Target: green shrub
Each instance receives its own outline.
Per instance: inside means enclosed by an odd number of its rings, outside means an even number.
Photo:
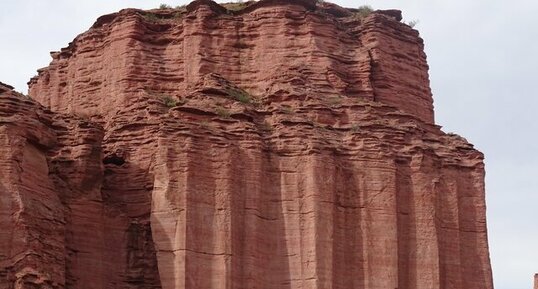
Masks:
[[[245,90],[241,89],[235,89],[229,88],[231,89],[227,89],[226,92],[228,95],[229,96],[238,101],[242,103],[250,103],[252,102],[252,98],[251,97]]]
[[[243,9],[247,7],[247,4],[240,0],[241,1],[237,1],[234,3],[225,3],[221,5],[227,9],[227,10],[234,11],[238,11]]]
[[[361,19],[365,18],[366,17],[372,13],[374,11],[372,7],[368,5],[363,5],[358,8],[358,9],[355,13],[356,18]]]
[[[185,100],[180,98],[181,99],[178,99],[168,94],[162,93],[161,92],[145,88],[144,90],[151,98],[158,99],[168,108],[172,108],[185,103]]]
[[[162,19],[159,16],[153,13],[144,13],[143,15],[146,20],[154,22],[160,21]]]
[[[176,107],[178,105],[178,101],[171,96],[167,95],[163,95],[162,98],[162,100],[166,107],[171,108]]]
[[[170,9],[173,8],[169,5],[165,4],[160,4],[159,9]]]

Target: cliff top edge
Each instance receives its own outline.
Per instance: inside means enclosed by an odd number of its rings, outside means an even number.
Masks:
[[[208,7],[218,15],[239,15],[249,13],[261,8],[273,6],[302,6],[307,10],[320,12],[337,18],[348,17],[361,13],[363,8],[345,8],[333,3],[315,0],[266,0],[239,2],[232,2],[220,4],[211,0],[196,0],[186,5],[175,7],[158,8],[146,10],[133,8],[127,8],[115,13],[107,14],[99,17],[91,28],[97,28],[103,25],[111,22],[119,15],[133,13],[149,13],[164,18],[169,18],[174,17],[178,14],[188,14],[196,11],[199,7],[204,6]],[[387,10],[372,10],[371,12],[391,17],[398,21],[403,19],[401,10],[393,9]]]

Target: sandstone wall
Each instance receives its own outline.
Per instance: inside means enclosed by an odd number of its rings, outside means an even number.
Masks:
[[[290,1],[286,4],[265,0],[250,8],[233,14],[204,3],[210,1],[196,1],[189,5],[187,12],[158,11],[154,14],[130,9],[100,18],[90,30],[80,35],[67,47],[60,52],[52,52],[53,60],[50,66],[39,71],[39,75],[30,81],[30,95],[52,109],[59,111],[112,114],[132,102],[132,94],[142,91],[157,91],[180,96],[186,95],[201,82],[207,73],[217,73],[254,95],[276,101],[291,99],[343,97],[369,99],[392,105],[414,115],[427,122],[433,123],[433,107],[422,40],[416,31],[387,14],[374,13],[361,22],[348,10],[348,17],[337,17],[322,9],[305,5],[308,1]]]
[[[263,1],[234,13],[211,1],[194,1],[185,10],[125,11],[101,17],[89,31],[80,35],[30,82],[30,95],[50,110],[3,85],[0,100],[0,190],[0,251],[0,288],[210,288],[410,288],[492,288],[485,215],[483,155],[457,135],[443,133],[433,122],[432,102],[422,44],[417,32],[399,22],[398,11],[377,12],[359,21],[350,9],[307,1]]]

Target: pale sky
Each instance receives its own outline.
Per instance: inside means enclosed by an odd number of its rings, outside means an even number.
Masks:
[[[405,20],[420,20],[416,27],[424,38],[430,67],[430,78],[434,96],[437,123],[444,126],[444,132],[455,132],[465,137],[486,155],[486,178],[489,238],[495,285],[497,289],[531,289],[533,276],[538,270],[538,195],[535,191],[538,187],[538,120],[538,99],[536,95],[538,80],[538,2],[527,0],[473,0],[405,0],[368,0],[364,1],[336,0],[332,2],[348,7],[356,7],[366,4],[378,9],[397,8],[403,10]],[[174,6],[184,4],[188,1],[170,0],[2,0],[0,7],[0,81],[13,85],[18,91],[27,92],[26,83],[38,68],[47,66],[50,61],[49,51],[56,51],[65,46],[78,34],[88,29],[98,16],[128,7],[155,8],[162,2]]]

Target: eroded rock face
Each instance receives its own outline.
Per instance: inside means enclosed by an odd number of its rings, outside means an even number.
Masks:
[[[433,123],[433,108],[423,44],[416,31],[394,19],[391,13],[375,13],[361,22],[350,12],[348,17],[337,17],[307,1],[281,1],[265,0],[252,5],[241,11],[232,13],[210,1],[194,1],[184,12],[167,10],[150,13],[130,9],[100,18],[93,28],[77,37],[66,49],[52,54],[54,60],[49,67],[39,71],[39,76],[30,81],[30,95],[56,111],[81,112],[112,115],[118,110],[133,103],[132,95],[144,91],[155,91],[180,96],[189,95],[207,73],[217,73],[254,95],[277,101],[311,98],[322,99],[337,96],[374,100],[395,106],[429,123]]]
[[[325,3],[267,0],[246,4],[235,12],[210,1],[195,1],[182,10],[165,9],[148,12],[130,9],[99,18],[95,25],[60,52],[52,53],[53,62],[30,81],[30,95],[47,108],[0,85],[0,228],[0,268],[0,288],[400,288],[492,288],[485,217],[483,155],[457,135],[443,133],[433,122],[433,109],[423,45],[418,33],[401,22],[399,11],[379,11],[359,20],[354,11]]]
[[[92,240],[102,234],[105,226],[101,193],[103,175],[101,147],[103,132],[100,127],[88,121],[76,117],[56,114],[46,109],[27,97],[12,91],[10,87],[0,85],[0,229],[0,288],[64,288],[68,283],[69,271],[76,270],[78,265],[98,265],[86,260],[96,258],[94,248],[104,249],[98,240]],[[99,269],[88,266],[84,269],[89,276]],[[75,250],[77,254],[77,265],[73,265]]]

